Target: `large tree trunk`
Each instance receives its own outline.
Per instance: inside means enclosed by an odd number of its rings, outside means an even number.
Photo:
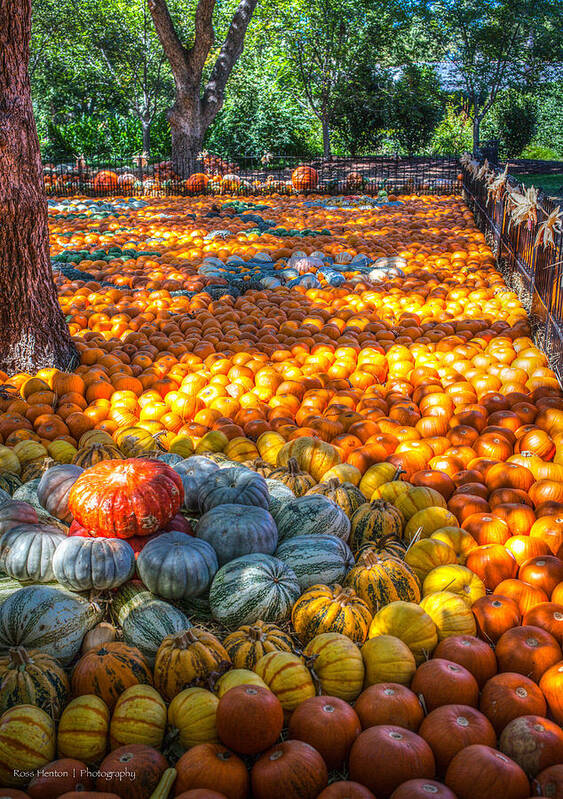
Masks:
[[[52,277],[49,255],[47,209],[37,132],[32,110],[28,70],[31,17],[31,0],[3,0],[0,4],[0,368],[9,373],[21,371],[33,372],[42,367],[53,366],[68,370],[73,367],[77,358],[58,300]]]
[[[143,151],[148,156],[146,157],[150,157],[151,143],[151,119],[141,119],[142,129]]]
[[[481,120],[476,110],[474,111],[475,115],[473,121],[473,153],[475,156],[479,156],[480,146],[480,122]]]
[[[322,123],[323,149],[323,153],[324,157],[329,159],[332,157],[330,135],[330,131],[329,122],[327,118],[323,116]]]
[[[171,143],[172,161],[175,172],[182,178],[188,177],[196,171],[197,158],[202,149],[204,136],[207,128],[204,124],[199,96],[180,97],[168,113],[171,129]]]

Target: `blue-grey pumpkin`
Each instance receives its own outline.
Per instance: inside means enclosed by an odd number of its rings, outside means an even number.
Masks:
[[[56,551],[53,560],[53,570],[55,578],[59,583],[73,591],[100,590],[108,590],[120,586],[132,577],[135,571],[135,561],[134,550],[125,540],[96,537],[71,536],[66,538]]]
[[[28,581],[44,583],[54,581],[53,560],[56,550],[67,538],[59,529],[45,524],[22,524],[2,534],[0,538],[0,570],[4,572],[11,577],[24,582]]]
[[[220,566],[240,556],[253,553],[273,554],[277,546],[278,536],[277,529],[273,518],[269,512],[260,507],[229,504],[214,507],[202,516],[196,528],[196,534],[198,538],[208,542],[214,548]]]
[[[214,549],[209,543],[177,531],[173,531],[160,535],[148,542],[139,554],[137,560],[137,571],[142,581],[151,592],[167,599],[177,600],[200,595],[208,589],[214,576],[218,569],[218,560]]]
[[[204,513],[219,505],[234,504],[260,507],[267,511],[269,504],[268,490],[264,477],[248,469],[236,467],[221,469],[210,477],[200,488],[198,496],[199,510]]]
[[[198,498],[199,490],[210,477],[219,469],[218,464],[203,456],[194,455],[172,466],[181,477],[184,489],[184,507],[191,512],[198,512]]]

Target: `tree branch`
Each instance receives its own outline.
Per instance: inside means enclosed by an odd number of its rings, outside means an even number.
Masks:
[[[155,27],[157,33],[175,78],[183,74],[189,69],[188,58],[188,54],[181,42],[172,20],[165,0],[148,0],[148,5]]]
[[[241,0],[232,20],[225,40],[222,46],[204,91],[202,101],[204,122],[209,125],[223,104],[225,87],[233,67],[243,50],[245,34],[258,0]]]
[[[188,50],[188,61],[198,84],[201,79],[201,75],[207,58],[214,42],[213,15],[216,0],[199,0],[196,10],[195,19],[195,34],[193,47]]]

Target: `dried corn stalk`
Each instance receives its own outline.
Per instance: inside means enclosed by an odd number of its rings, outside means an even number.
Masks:
[[[548,215],[546,219],[539,227],[534,244],[535,247],[540,245],[545,249],[549,245],[554,246],[555,242],[554,241],[555,234],[560,234],[563,230],[563,214],[560,210],[560,206],[559,206]]]
[[[512,206],[509,224],[509,228],[513,221],[516,226],[526,222],[529,231],[538,221],[537,213],[538,209],[538,190],[532,186],[525,190],[523,193],[516,190],[508,189],[508,195],[509,201]]]
[[[508,173],[508,165],[506,165],[504,171],[495,176],[493,174],[487,189],[488,199],[492,199],[496,203],[501,199],[507,187]]]

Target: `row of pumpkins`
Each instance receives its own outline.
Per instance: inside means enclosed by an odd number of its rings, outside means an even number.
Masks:
[[[136,799],[165,796],[172,790],[183,799],[294,797],[298,799],[445,797],[497,797],[500,780],[507,799],[527,799],[534,785],[562,791],[563,733],[563,563],[540,536],[512,536],[539,542],[541,555],[496,544],[481,544],[467,531],[462,508],[437,489],[402,480],[392,463],[375,464],[366,471],[358,487],[331,476],[330,452],[322,442],[296,440],[250,464],[233,463],[220,454],[104,460],[85,470],[76,465],[58,464],[3,498],[0,508],[0,570],[7,575],[0,588],[1,710],[0,782],[13,787],[5,796],[58,796],[77,786],[75,775],[99,774],[81,788]],[[490,470],[485,481],[491,493],[513,491],[514,470]],[[347,766],[350,779],[327,785],[328,773]],[[288,739],[278,743],[283,727],[288,727]],[[34,741],[32,753],[21,742]]]

